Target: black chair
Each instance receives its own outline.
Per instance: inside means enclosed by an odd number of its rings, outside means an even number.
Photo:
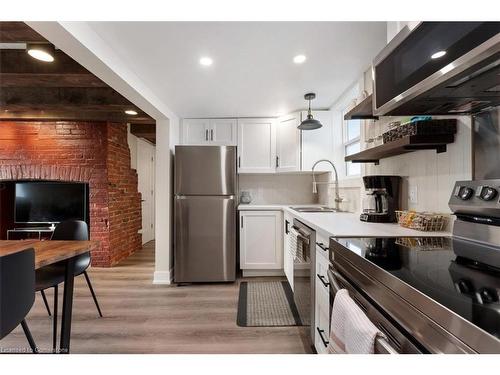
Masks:
[[[66,267],[64,262],[59,262],[51,265],[43,267],[36,271],[36,291],[40,291],[50,317],[51,313],[44,290],[53,287],[54,291],[53,322],[53,350],[56,351],[57,331],[58,292],[58,285],[64,281]],[[66,221],[58,224],[55,229],[53,234],[50,240],[77,240],[84,241],[88,240],[88,228],[86,223],[82,221]],[[90,265],[91,261],[90,251],[80,255],[75,258],[75,271],[74,276],[84,275],[100,317],[104,317],[103,316],[89,277],[86,270]]]
[[[22,327],[27,339],[33,353],[37,353],[38,350],[25,319],[33,304],[35,299],[35,256],[34,249],[30,248],[22,251],[0,257],[0,340],[6,336],[20,324]]]

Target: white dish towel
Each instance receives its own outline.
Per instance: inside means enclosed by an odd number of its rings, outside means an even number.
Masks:
[[[374,349],[375,341],[379,336],[384,337],[383,333],[373,324],[361,309],[352,299],[346,289],[341,289],[336,293],[333,305],[331,322],[329,346],[329,352],[336,354],[374,354]]]
[[[289,251],[292,256],[293,259],[297,259],[301,260],[303,258],[303,254],[302,241],[298,240],[299,234],[294,228],[291,228],[290,231],[291,235],[290,238]]]

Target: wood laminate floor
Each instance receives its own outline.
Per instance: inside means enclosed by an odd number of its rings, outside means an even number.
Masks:
[[[154,263],[154,242],[145,245],[143,249],[112,268],[91,268],[89,273],[105,318],[99,318],[83,276],[78,277],[75,281],[75,287],[71,349],[71,353],[311,353],[306,337],[309,327],[238,327],[236,323],[239,283],[195,285],[182,286],[152,285]],[[38,345],[43,350],[51,350],[52,322],[45,309],[41,296],[37,294],[35,303],[26,320]],[[9,335],[0,341],[0,352],[11,348],[28,347],[23,331],[19,326]],[[52,289],[46,293],[52,305]],[[62,291],[60,287],[60,306],[62,301]]]

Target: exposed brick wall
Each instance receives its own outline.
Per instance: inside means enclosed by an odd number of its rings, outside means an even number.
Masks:
[[[137,233],[141,226],[140,195],[137,191],[137,173],[130,168],[130,157],[126,139],[126,125],[97,122],[40,122],[18,121],[0,121],[0,180],[36,179],[89,182],[90,229],[91,239],[100,241],[100,246],[92,251],[92,265],[106,267],[111,266],[141,247],[141,235]]]
[[[127,142],[127,127],[119,123],[110,123],[108,126],[108,143],[107,162],[109,209],[110,247],[111,263],[114,264],[131,254],[141,247],[142,238],[138,231],[142,224],[141,215],[141,197],[138,191],[138,177],[136,171],[130,168],[130,151]]]

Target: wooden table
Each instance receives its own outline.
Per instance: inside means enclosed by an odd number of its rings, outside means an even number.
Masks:
[[[60,353],[69,353],[70,347],[71,325],[73,299],[74,277],[75,257],[89,251],[92,247],[97,245],[99,241],[43,241],[29,240],[7,241],[0,240],[0,256],[4,256],[10,254],[30,248],[33,248],[35,252],[35,269],[62,261],[66,263],[61,327],[60,348]]]

